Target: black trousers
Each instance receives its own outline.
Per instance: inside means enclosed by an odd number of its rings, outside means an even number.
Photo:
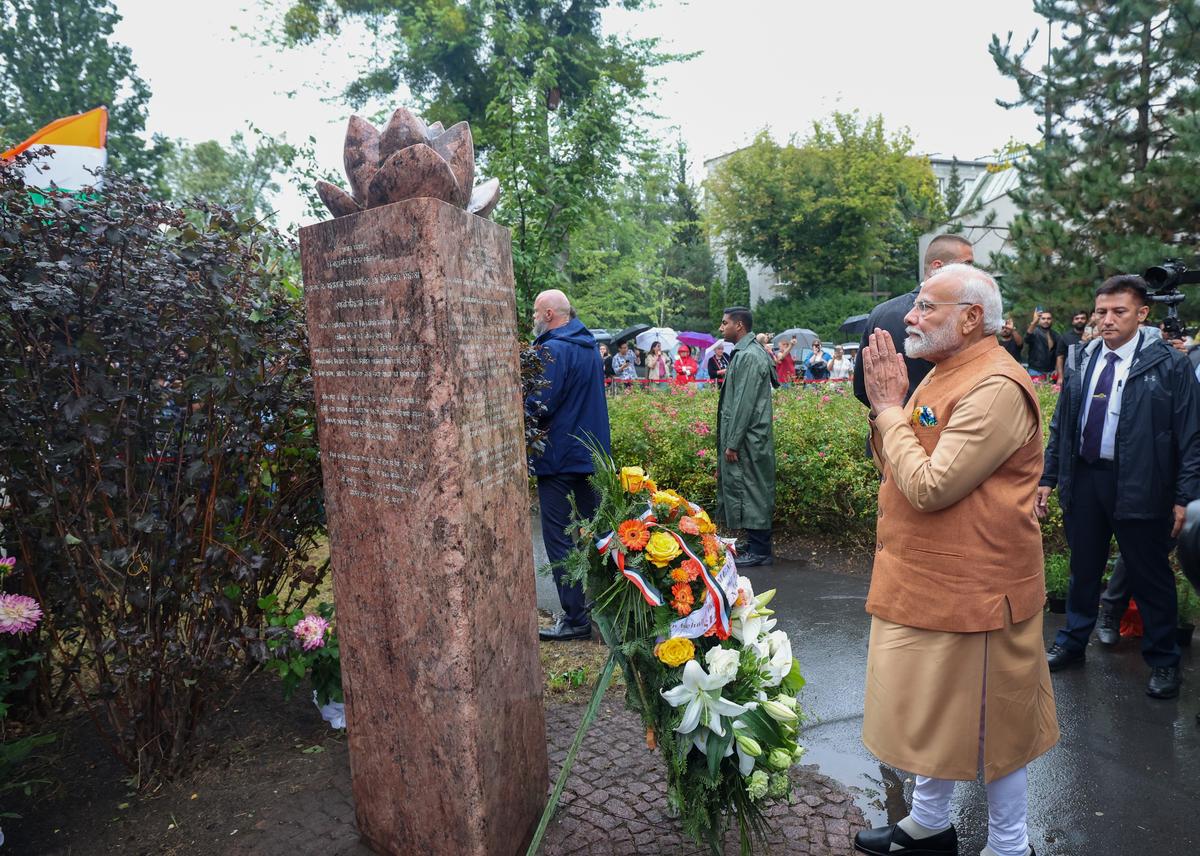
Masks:
[[[772,529],[745,529],[746,534],[747,552],[761,556],[772,556]]]
[[[1147,520],[1119,520],[1114,518],[1117,490],[1115,473],[1109,461],[1090,465],[1079,459],[1076,463],[1070,511],[1063,514],[1071,554],[1070,581],[1067,600],[1067,624],[1057,635],[1056,642],[1071,651],[1082,650],[1087,644],[1097,619],[1102,577],[1114,534],[1125,562],[1128,591],[1138,603],[1144,626],[1142,649],[1144,659],[1151,667],[1178,666],[1180,653],[1176,638],[1178,607],[1174,576],[1169,564],[1173,519],[1169,517]]]
[[[1123,616],[1128,608],[1131,596],[1128,581],[1128,576],[1123,557],[1118,555],[1111,575],[1107,585],[1101,597],[1102,608],[1116,615],[1118,619]]]
[[[577,626],[585,625],[590,619],[581,585],[568,583],[564,578],[564,569],[561,564],[575,545],[567,532],[570,522],[571,509],[568,497],[573,494],[578,512],[585,517],[592,517],[599,501],[588,481],[588,474],[560,474],[555,475],[538,475],[537,482],[543,540],[562,608],[568,621]]]

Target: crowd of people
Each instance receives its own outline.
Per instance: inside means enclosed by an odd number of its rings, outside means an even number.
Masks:
[[[1142,655],[1150,670],[1145,694],[1154,700],[1175,698],[1181,685],[1177,592],[1169,558],[1190,502],[1200,499],[1200,384],[1185,342],[1146,325],[1151,305],[1146,281],[1136,275],[1111,276],[1095,289],[1093,311],[1074,314],[1070,332],[1056,333],[1050,312],[1037,311],[1023,335],[1004,314],[996,280],[974,265],[972,245],[962,237],[944,234],[929,245],[919,286],[873,309],[853,368],[837,349],[831,359],[818,341],[797,361],[793,341],[773,349],[769,336],[753,332],[753,315],[746,307],[727,308],[720,327],[723,338],[736,344],[731,354],[721,353],[713,374],[722,380],[714,433],[718,458],[716,522],[746,534],[737,554],[737,567],[771,565],[776,474],[771,390],[799,378],[852,378],[857,396],[868,409],[868,451],[880,472],[875,553],[866,608],[871,617],[862,741],[880,760],[916,775],[911,812],[897,823],[857,834],[854,848],[871,856],[959,853],[950,814],[955,782],[983,776],[988,800],[988,844],[980,856],[1034,856],[1027,825],[1027,766],[1060,739],[1050,673],[1082,665],[1099,618],[1101,644],[1112,645],[1122,610],[1133,596],[1143,618]],[[595,357],[570,381],[557,368],[551,390],[539,394],[552,405],[548,448],[571,461],[567,469],[580,509],[590,507],[589,461],[561,453],[583,431],[608,441],[607,414],[602,412],[605,366]],[[1047,652],[1043,643],[1043,519],[1057,490],[1071,552],[1067,618]],[[540,462],[538,476],[548,557],[559,562],[569,545],[559,543],[567,500],[540,484],[560,476]],[[566,297],[554,292],[556,310],[539,309],[559,327],[540,327],[536,343],[556,354],[586,342],[586,329],[568,324]],[[544,639],[578,638],[589,632],[587,613],[555,570],[566,614]],[[1048,436],[1044,438],[1035,375],[1055,375],[1061,386]],[[648,351],[655,377],[690,380],[689,364]],[[1102,601],[1103,579],[1114,537],[1124,559],[1124,573]],[[640,359],[625,344],[610,359],[615,377],[628,377]]]
[[[605,343],[598,344],[606,385],[615,390],[628,390],[637,387],[655,388],[667,384],[683,385],[696,384],[720,386],[724,381],[729,360],[724,341],[718,340],[709,350],[707,355],[681,342],[673,356],[664,349],[661,342],[655,340],[644,353],[628,341],[620,342],[614,350]],[[782,387],[798,382],[849,382],[853,379],[854,361],[840,344],[830,352],[818,339],[806,347],[800,347],[796,336],[775,344],[771,333],[759,333],[754,337],[769,357],[777,381]]]

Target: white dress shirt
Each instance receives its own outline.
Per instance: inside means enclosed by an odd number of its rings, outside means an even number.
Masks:
[[[1123,345],[1113,351],[1105,342],[1091,376],[1084,400],[1080,430],[1080,443],[1082,447],[1083,429],[1087,424],[1089,412],[1093,402],[1093,395],[1100,376],[1107,362],[1107,355],[1114,352],[1117,356],[1111,392],[1107,400],[1107,410],[1101,438],[1100,459],[1114,461],[1116,437],[1124,385],[1143,334],[1139,332]]]

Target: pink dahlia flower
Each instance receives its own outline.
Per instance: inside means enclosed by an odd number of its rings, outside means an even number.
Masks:
[[[308,615],[295,625],[293,632],[296,638],[303,642],[303,649],[307,651],[319,648],[324,646],[326,633],[329,627],[328,621],[318,615]]]
[[[42,618],[43,614],[37,601],[28,596],[16,594],[0,594],[0,633],[19,634],[24,634],[34,629]]]

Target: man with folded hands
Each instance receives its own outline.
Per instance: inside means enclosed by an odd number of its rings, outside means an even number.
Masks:
[[[981,771],[988,795],[989,836],[981,856],[1033,856],[1028,837],[1026,765],[1056,744],[1059,735],[1052,689],[1042,646],[1042,610],[1045,598],[1040,528],[1031,511],[1043,465],[1039,405],[1027,372],[998,344],[995,335],[1003,323],[1001,297],[992,277],[968,265],[950,264],[925,280],[906,320],[905,353],[935,366],[908,398],[908,373],[889,332],[875,329],[863,357],[865,388],[873,409],[871,447],[881,471],[876,552],[867,608],[872,617],[867,669],[863,734],[864,745],[888,765],[916,774],[911,813],[896,824],[858,833],[855,850],[876,856],[958,853],[957,835],[949,815],[955,780],[974,780]]]

